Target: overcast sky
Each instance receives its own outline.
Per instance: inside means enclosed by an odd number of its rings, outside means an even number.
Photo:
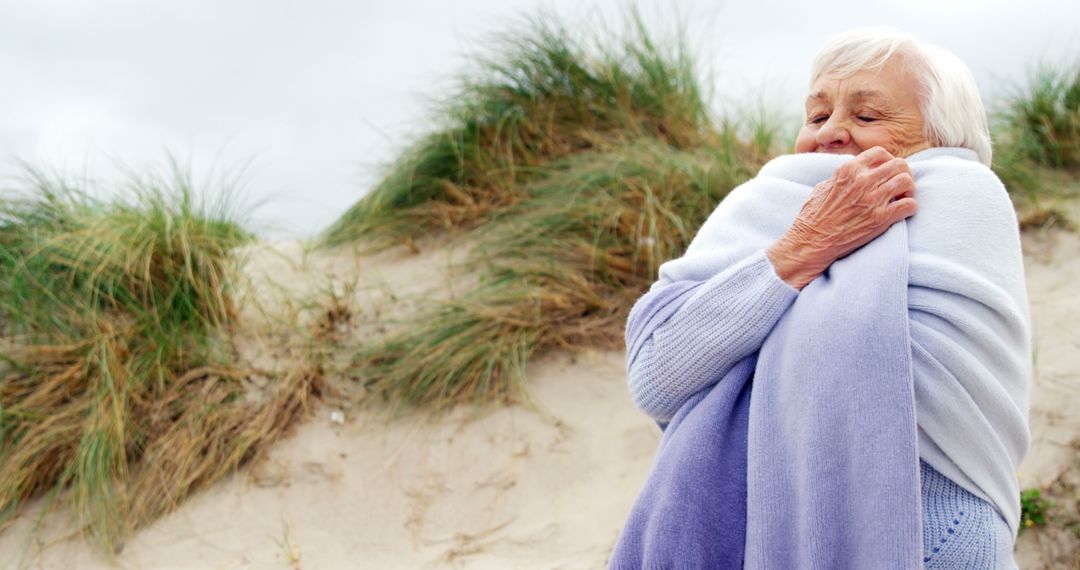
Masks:
[[[250,164],[245,180],[249,203],[263,202],[250,213],[263,236],[310,234],[328,225],[373,185],[383,165],[415,134],[423,131],[430,115],[426,99],[445,93],[453,74],[465,68],[468,51],[521,15],[545,6],[563,15],[572,25],[618,14],[624,2],[612,0],[517,0],[274,1],[268,0],[27,0],[0,3],[0,176],[10,179],[16,171],[16,158],[109,181],[118,176],[118,163],[137,169],[162,164],[167,150],[191,165],[197,177]],[[859,25],[889,24],[953,51],[970,65],[988,101],[1025,78],[1028,69],[1039,61],[1080,64],[1080,0],[907,0],[903,2],[829,1],[808,2],[653,0],[638,2],[650,27],[669,28],[677,16],[687,22],[691,45],[703,66],[711,68],[717,108],[759,100],[784,113],[799,112],[812,56],[828,35]]]

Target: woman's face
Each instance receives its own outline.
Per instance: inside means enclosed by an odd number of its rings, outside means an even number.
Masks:
[[[924,124],[918,101],[918,82],[897,57],[874,69],[862,70],[843,79],[824,73],[814,82],[806,102],[806,118],[796,140],[796,152],[819,152],[856,154],[875,146],[881,146],[895,156],[904,157],[931,146],[925,138]]]

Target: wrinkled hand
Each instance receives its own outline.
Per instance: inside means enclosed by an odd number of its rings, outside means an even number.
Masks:
[[[816,186],[788,231],[766,251],[781,279],[797,289],[802,288],[822,273],[836,260],[852,252],[882,234],[893,224],[914,214],[916,210],[914,181],[906,161],[879,147],[873,147],[844,163],[831,178]]]

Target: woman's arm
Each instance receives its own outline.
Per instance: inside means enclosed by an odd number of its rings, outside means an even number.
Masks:
[[[670,301],[678,305],[671,317],[660,323],[641,324],[638,320],[647,318],[640,309],[640,305],[652,302],[685,287],[668,286],[653,289],[638,301],[628,320],[628,331],[647,327],[641,333],[645,340],[637,346],[636,339],[628,338],[627,346],[636,348],[628,353],[628,384],[635,404],[657,422],[667,422],[694,393],[715,383],[739,361],[759,350],[767,335],[798,294],[797,290],[780,278],[764,251],[759,252],[694,287],[693,292]]]
[[[701,283],[674,282],[654,288],[635,304],[627,324],[628,374],[630,391],[637,406],[660,423],[670,420],[692,394],[715,383],[739,361],[757,351],[799,290],[826,270],[832,262],[872,240],[896,222],[915,213],[914,184],[906,162],[875,146],[840,167],[832,178],[816,186],[788,231],[766,250],[762,250]]]

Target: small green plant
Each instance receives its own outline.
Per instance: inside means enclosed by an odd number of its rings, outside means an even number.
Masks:
[[[302,555],[301,551],[294,542],[290,528],[283,514],[282,519],[282,536],[280,540],[275,538],[271,539],[278,545],[282,557],[289,565],[292,569],[299,569]]]
[[[1048,509],[1053,506],[1053,502],[1043,497],[1040,489],[1035,488],[1031,488],[1021,491],[1022,521],[1022,526],[1021,531],[1025,528],[1036,526],[1044,526],[1046,522],[1046,514]]]

